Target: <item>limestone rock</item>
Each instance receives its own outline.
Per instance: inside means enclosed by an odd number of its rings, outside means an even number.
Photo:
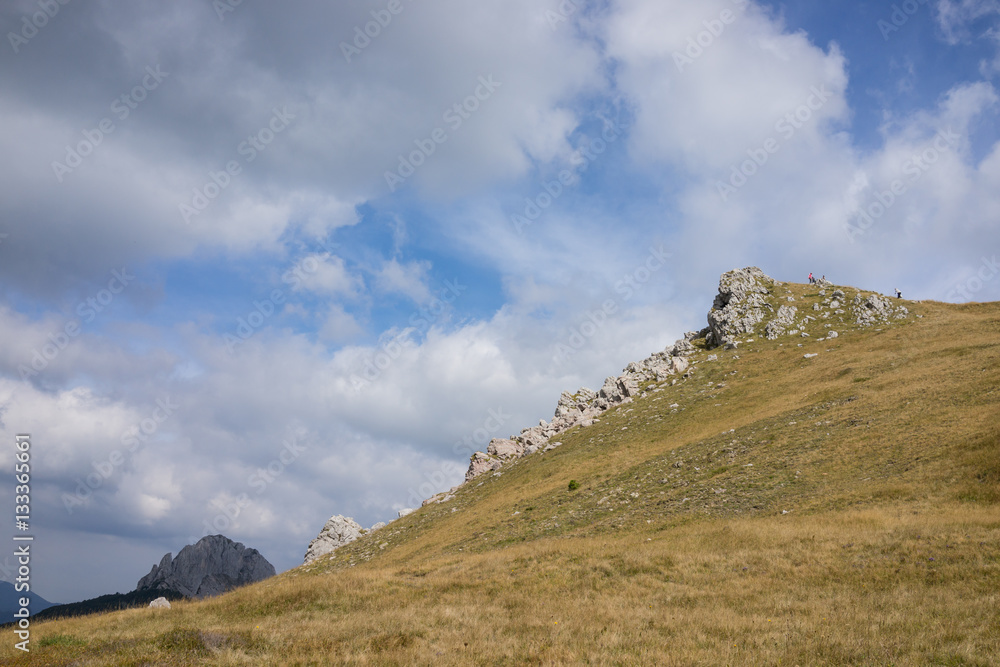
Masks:
[[[166,598],[161,596],[150,602],[149,608],[161,608],[170,609],[171,607],[170,603]]]
[[[687,339],[678,340],[671,348],[668,348],[668,354],[673,357],[683,357],[688,356],[696,352],[697,348]]]
[[[487,454],[481,452],[477,452],[470,458],[470,465],[465,477],[466,482],[470,481],[478,476],[491,471],[498,470],[502,467],[502,463],[497,459]]]
[[[248,548],[221,535],[203,537],[197,544],[185,546],[174,559],[170,553],[166,554],[158,565],[154,565],[150,572],[138,582],[136,590],[171,590],[190,598],[201,598],[217,595],[241,586],[263,580],[275,575],[275,569],[257,550]]]
[[[765,327],[765,335],[767,339],[774,340],[784,333],[789,326],[793,325],[795,316],[797,313],[797,308],[793,306],[781,305],[776,315]]]
[[[334,515],[326,523],[318,535],[310,543],[304,558],[304,565],[320,557],[333,552],[337,549],[358,539],[363,533],[362,527],[351,518],[340,515]]]
[[[406,508],[398,510],[397,514],[397,518],[402,518],[411,514],[416,510],[413,508]]]
[[[487,450],[488,454],[503,460],[514,458],[518,458],[523,455],[526,446],[514,440],[504,439],[494,439],[490,441]]]
[[[774,285],[774,281],[755,266],[728,272],[722,275],[719,285],[719,292],[708,315],[708,322],[710,331],[706,337],[706,344],[710,347],[722,346],[732,341],[734,337],[742,333],[753,333],[757,325],[764,319],[769,308],[765,298],[770,292],[769,287]]]
[[[892,317],[899,319],[904,319],[909,315],[909,311],[904,307],[893,308],[893,302],[889,299],[877,294],[870,294],[865,298],[858,292],[852,303],[852,312],[855,316],[856,323],[861,326],[870,326],[888,323]]]

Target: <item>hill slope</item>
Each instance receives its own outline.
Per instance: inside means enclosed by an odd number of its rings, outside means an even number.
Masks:
[[[599,423],[560,434],[561,448],[516,460],[461,487],[448,502],[433,503],[310,564],[210,601],[177,603],[170,611],[137,610],[33,625],[33,652],[19,664],[334,664],[345,662],[417,664],[798,664],[989,665],[1000,650],[1000,304],[905,303],[912,313],[907,319],[859,327],[850,312],[805,323],[806,337],[787,335],[733,334],[739,348],[707,350],[703,339],[694,340],[691,376],[644,387],[644,396],[601,415]],[[813,285],[775,284],[765,298],[772,313],[782,304],[828,312],[830,295]],[[0,658],[16,654],[10,645],[0,648]]]

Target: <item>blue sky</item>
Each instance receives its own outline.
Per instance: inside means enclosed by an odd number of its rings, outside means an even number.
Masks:
[[[37,591],[50,600],[69,601],[132,588],[153,563],[202,535],[207,525],[262,551],[281,571],[295,566],[330,514],[346,514],[368,526],[461,481],[469,452],[461,445],[498,411],[505,416],[499,438],[550,417],[561,390],[590,386],[703,325],[721,272],[754,264],[780,280],[803,281],[810,271],[844,283],[920,299],[985,301],[1000,298],[995,253],[1000,245],[999,4],[994,0],[825,3],[815,2],[510,0],[402,2],[387,21],[387,3],[241,3],[220,14],[208,0],[72,3],[47,16],[38,0],[15,0],[0,8],[0,149],[6,157],[0,168],[0,437],[0,465],[13,465],[15,433],[33,434]],[[290,437],[306,448],[261,487],[259,472],[279,460]],[[561,354],[585,321],[602,325],[569,355]],[[343,53],[366,26],[374,36]]]

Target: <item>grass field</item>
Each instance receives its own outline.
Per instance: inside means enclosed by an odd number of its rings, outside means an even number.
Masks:
[[[1000,659],[1000,314],[1000,304],[905,303],[913,315],[887,326],[859,329],[837,318],[809,324],[810,338],[744,336],[738,351],[698,351],[692,377],[656,388],[627,406],[605,413],[598,424],[559,436],[564,446],[520,461],[463,486],[451,501],[426,507],[312,564],[215,599],[175,604],[170,611],[139,610],[32,624],[32,654],[24,655],[7,641],[0,649],[3,664],[48,665],[468,664],[803,665],[995,665]],[[787,284],[775,296],[793,295],[802,315],[818,298],[815,286]],[[830,322],[841,336],[820,342]]]

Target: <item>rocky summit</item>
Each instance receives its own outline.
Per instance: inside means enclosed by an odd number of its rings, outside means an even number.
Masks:
[[[169,552],[164,556],[158,565],[154,565],[149,573],[138,582],[136,590],[169,590],[190,598],[201,598],[215,596],[241,586],[266,579],[276,574],[275,568],[255,549],[248,548],[221,535],[206,536],[194,545],[185,546],[174,559]]]

